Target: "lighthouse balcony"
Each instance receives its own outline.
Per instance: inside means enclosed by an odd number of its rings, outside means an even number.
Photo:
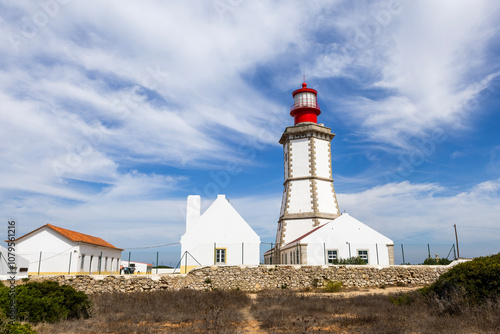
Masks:
[[[320,107],[318,103],[314,100],[310,99],[312,100],[301,100],[294,103],[290,108],[290,112],[291,112],[297,109],[306,108],[311,108],[320,109]]]

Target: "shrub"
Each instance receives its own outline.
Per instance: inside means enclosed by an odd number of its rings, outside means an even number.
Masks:
[[[437,259],[430,258],[426,258],[428,259],[425,259],[423,264],[426,265],[447,265],[451,263],[452,261],[445,258],[441,258],[436,260]]]
[[[29,324],[22,324],[18,322],[11,322],[7,318],[3,312],[0,312],[0,334],[36,334],[36,331],[33,330]]]
[[[88,318],[91,305],[87,295],[80,291],[76,291],[73,287],[65,285],[60,285],[56,282],[50,281],[42,282],[30,282],[16,287],[16,292],[17,316],[18,320],[26,321],[36,324],[40,322],[46,322],[53,323],[65,319],[82,318]],[[6,312],[9,308],[10,302],[9,289],[4,286],[0,290],[0,307]]]
[[[412,297],[410,294],[401,294],[397,295],[395,297],[389,296],[389,299],[392,304],[401,306],[402,305],[409,305],[413,302]]]
[[[11,322],[9,322],[3,326],[2,325],[3,329],[0,333],[1,334],[36,334],[36,331],[33,330],[29,324],[22,324],[18,322],[9,323]]]
[[[333,264],[340,265],[345,265],[349,264],[356,265],[364,265],[368,264],[364,260],[359,257],[351,257],[349,258],[344,258],[346,259],[341,258],[339,259],[333,260]]]
[[[340,291],[343,284],[342,282],[338,281],[334,281],[328,280],[330,281],[327,281],[324,287],[324,291],[327,292],[338,292]]]
[[[441,276],[437,281],[427,288],[422,289],[422,293],[425,295],[432,293],[436,293],[440,299],[448,299],[459,294],[464,296],[470,304],[481,304],[486,300],[490,298],[492,299],[500,297],[500,253],[495,255],[477,258],[469,262],[462,263],[455,266]]]
[[[209,284],[213,281],[209,278],[206,278],[204,281],[205,283]]]

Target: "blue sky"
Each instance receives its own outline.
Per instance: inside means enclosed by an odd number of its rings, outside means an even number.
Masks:
[[[317,89],[322,112],[318,119],[337,134],[333,141],[333,171],[340,208],[401,244],[452,246],[454,239],[452,224],[458,224],[462,257],[497,253],[500,249],[500,114],[500,38],[499,34],[500,6],[497,1],[292,1],[288,2],[227,0],[179,2],[167,1],[117,2],[49,0],[17,2],[0,1],[0,211],[4,220],[17,219],[20,235],[47,223],[106,238],[109,242],[124,248],[177,243],[185,228],[185,198],[191,194],[201,194],[205,208],[221,192],[267,243],[274,238],[280,206],[283,177],[282,147],[277,143],[286,126],[294,125],[289,113],[292,91],[300,87],[304,71],[309,87]]]

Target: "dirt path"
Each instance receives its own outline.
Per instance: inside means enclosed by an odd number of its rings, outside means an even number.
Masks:
[[[328,297],[333,297],[348,298],[363,295],[385,295],[393,293],[408,292],[422,288],[424,286],[413,286],[405,287],[389,286],[391,287],[381,288],[374,287],[370,288],[362,288],[354,290],[350,290],[346,289],[346,291],[342,291],[337,293],[313,292],[304,292],[305,295],[314,295]]]
[[[257,294],[251,293],[247,295],[251,300],[251,305],[247,306],[248,307],[243,308],[241,312],[243,319],[245,319],[245,326],[238,330],[238,333],[256,333],[263,334],[267,333],[267,332],[261,329],[259,323],[254,317],[251,312],[251,308],[255,303],[255,299],[257,298]]]

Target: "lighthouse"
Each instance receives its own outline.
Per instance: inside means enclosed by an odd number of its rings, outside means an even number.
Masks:
[[[339,209],[333,183],[331,164],[332,156],[331,141],[335,136],[328,127],[317,123],[317,117],[321,114],[320,107],[317,101],[317,91],[308,87],[304,81],[301,88],[296,90],[292,93],[294,102],[290,109],[290,114],[294,119],[294,126],[286,128],[279,142],[283,145],[284,157],[284,186],[281,209],[276,240],[276,245],[283,245],[293,240],[314,228],[327,222],[339,216]]]
[[[300,88],[292,92],[294,101],[289,114],[294,118],[294,125],[286,128],[279,141],[283,146],[284,172],[283,194],[276,236],[275,245],[263,255],[266,264],[298,264],[319,265],[336,264],[341,260],[357,257],[369,264],[384,265],[394,264],[393,241],[346,213],[340,214],[333,181],[331,140],[335,137],[330,128],[318,123],[318,117],[321,113],[320,107],[317,101],[317,90],[310,88],[305,81]]]

